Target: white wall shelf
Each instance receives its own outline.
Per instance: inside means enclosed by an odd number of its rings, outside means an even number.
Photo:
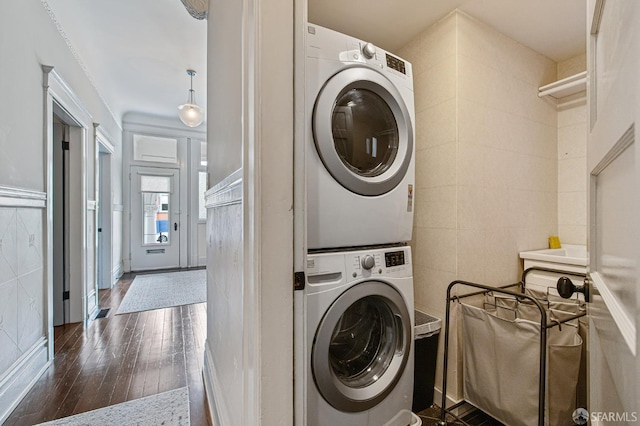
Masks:
[[[540,86],[538,96],[540,97],[549,96],[558,99],[586,90],[587,71],[582,72],[541,87]]]

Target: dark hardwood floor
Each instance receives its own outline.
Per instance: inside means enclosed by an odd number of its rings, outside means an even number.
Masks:
[[[133,280],[134,274],[126,274],[113,289],[100,291],[100,308],[112,308],[107,317],[92,321],[86,330],[80,323],[67,325],[55,328],[55,358],[53,363],[6,421],[4,425],[31,425],[80,413],[186,386],[189,386],[191,425],[211,425],[208,413],[202,375],[204,347],[206,332],[206,307],[205,303],[120,315],[114,314]]]

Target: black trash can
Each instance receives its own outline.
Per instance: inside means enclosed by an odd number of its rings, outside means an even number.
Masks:
[[[439,335],[441,327],[441,319],[429,315],[415,309],[414,344],[414,386],[412,411],[416,413],[430,407],[433,403],[437,352]]]

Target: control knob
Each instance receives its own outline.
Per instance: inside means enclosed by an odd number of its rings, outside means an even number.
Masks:
[[[373,256],[369,255],[366,255],[362,257],[361,262],[363,269],[367,270],[371,270],[375,265],[375,260]]]
[[[368,59],[372,59],[375,55],[376,54],[376,50],[375,46],[371,43],[366,43],[362,48],[362,52],[364,57]]]

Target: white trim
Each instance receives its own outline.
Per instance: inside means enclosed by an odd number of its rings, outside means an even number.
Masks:
[[[35,384],[43,373],[50,365],[52,360],[48,357],[47,338],[42,336],[12,367],[7,375],[0,383],[0,424],[2,424]]]
[[[243,198],[242,177],[243,173],[242,169],[239,169],[208,190],[205,194],[205,207],[209,209],[236,204],[242,203]]]
[[[622,306],[618,300],[613,294],[599,274],[600,273],[594,272],[589,274],[592,283],[599,293],[626,342],[630,350],[635,357],[636,353],[636,330],[635,319],[628,316],[625,312]]]
[[[306,190],[306,155],[307,143],[304,123],[306,99],[306,60],[305,49],[306,31],[308,19],[308,5],[306,0],[294,0],[294,139],[303,143],[294,143],[294,209],[293,220],[294,224],[293,255],[293,272],[306,271],[306,258],[307,248],[306,231],[307,227],[306,218],[307,195]],[[307,368],[306,336],[305,331],[306,317],[303,292],[297,290],[294,294],[293,321],[294,331],[294,352],[293,356],[294,368],[294,409],[293,420],[295,426],[305,426],[307,422],[306,416],[307,404],[307,380],[313,380],[304,373]]]
[[[113,211],[116,212],[124,212],[124,205],[122,204],[113,204]]]
[[[173,119],[169,119],[161,117],[129,113],[123,119],[123,130],[130,133],[164,137],[168,137],[167,135],[177,138],[196,138],[202,140],[206,140],[206,126],[202,126],[196,129],[188,128],[181,123],[177,118]]]
[[[73,120],[80,131],[79,139],[81,143],[79,155],[81,162],[79,166],[80,189],[79,200],[79,211],[74,210],[72,198],[71,216],[78,215],[80,227],[71,232],[72,256],[76,256],[80,259],[79,265],[71,270],[71,295],[72,316],[69,320],[73,322],[82,321],[86,327],[88,316],[88,303],[86,287],[87,255],[87,202],[88,198],[87,177],[88,160],[87,155],[87,145],[91,140],[93,144],[94,129],[92,115],[81,100],[73,90],[52,66],[42,65],[44,94],[43,139],[46,143],[45,152],[46,187],[48,196],[46,230],[46,259],[48,327],[50,339],[53,339],[53,300],[51,294],[53,287],[53,208],[52,204],[53,180],[53,145],[52,132],[54,108],[54,104],[61,108],[69,120]],[[81,299],[77,308],[72,308],[78,303],[73,294],[79,294]],[[53,341],[49,343],[50,351],[50,356],[53,357]],[[73,248],[74,240],[77,247]]]
[[[632,124],[610,150],[606,154],[594,168],[591,173],[592,176],[598,176],[603,171],[618,157],[629,147],[634,143],[635,137],[635,124]]]
[[[205,394],[208,395],[207,400],[209,412],[211,416],[214,425],[225,426],[233,424],[226,409],[226,401],[225,403],[226,394],[218,380],[218,375],[216,374],[214,361],[208,343],[205,344],[203,376],[205,387]]]
[[[109,154],[114,154],[115,150],[115,147],[111,141],[114,140],[106,130],[105,128],[98,123],[94,123],[96,142],[104,148]]]
[[[0,207],[15,207],[38,208],[46,208],[47,202],[47,194],[44,192],[30,190],[5,186],[0,186]]]
[[[112,269],[112,273],[113,279],[112,284],[115,285],[123,274],[123,268],[124,266],[122,261],[120,261],[118,265],[114,268]]]

